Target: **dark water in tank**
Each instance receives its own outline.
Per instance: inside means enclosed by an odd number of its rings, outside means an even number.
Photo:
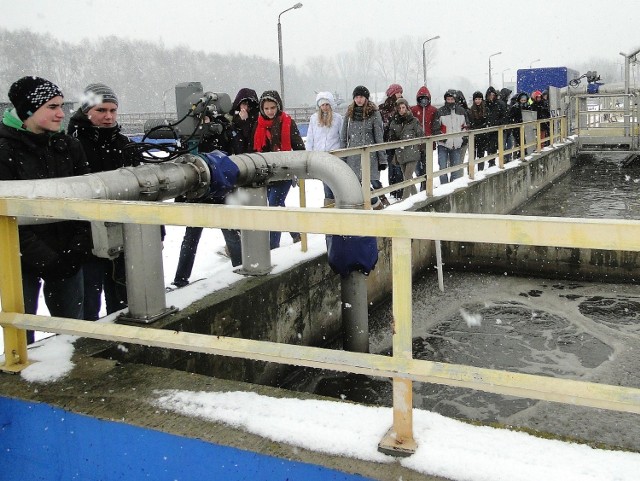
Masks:
[[[635,286],[533,279],[470,273],[445,272],[445,293],[439,291],[435,274],[431,271],[413,282],[413,358],[533,374],[636,387],[640,387],[640,303],[640,290]],[[640,215],[640,163],[638,159],[625,165],[629,154],[611,152],[596,156],[581,155],[571,171],[514,213],[521,215],[637,219]],[[576,411],[571,405],[560,417],[548,416],[549,403],[427,383],[414,383],[414,406],[452,417],[491,422],[499,422],[559,432]],[[295,369],[281,387],[364,403],[390,406],[392,402],[392,387],[390,379],[311,369]],[[588,413],[588,422],[578,421],[564,433],[578,436],[575,426],[590,426],[580,433],[586,438],[591,435],[617,445],[640,445],[640,422],[637,430],[611,429],[605,414],[597,419]],[[392,306],[390,300],[370,310],[371,353],[391,355]],[[629,424],[616,418],[616,423]],[[626,416],[615,412],[612,416]],[[469,320],[480,320],[476,325]]]
[[[518,215],[598,218],[625,219],[640,219],[640,159],[632,154],[616,152],[603,152],[596,155],[581,154],[569,172],[540,193],[525,205],[512,213]]]

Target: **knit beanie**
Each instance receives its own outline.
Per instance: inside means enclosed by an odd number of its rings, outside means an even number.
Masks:
[[[482,93],[479,91],[477,91],[473,93],[472,99],[475,100],[477,98],[483,99],[484,97]]]
[[[85,88],[81,100],[81,110],[86,114],[94,107],[102,103],[112,103],[118,106],[118,100],[116,95],[112,89],[106,85],[101,83],[92,83]]]
[[[48,80],[39,77],[31,76],[25,76],[12,84],[8,93],[8,97],[15,108],[19,118],[23,121],[31,116],[43,105],[53,98],[59,96],[64,97],[59,87]]]
[[[354,98],[357,96],[362,96],[366,98],[367,99],[369,99],[370,95],[370,94],[369,90],[364,86],[360,85],[356,87],[355,87],[353,91],[352,97]]]
[[[403,89],[399,84],[394,84],[390,85],[386,91],[386,97],[390,97],[396,94],[397,93],[401,93],[402,95]]]
[[[407,108],[408,110],[410,107],[409,103],[406,99],[402,98],[400,98],[395,101],[396,107],[398,107],[402,104],[404,104]]]

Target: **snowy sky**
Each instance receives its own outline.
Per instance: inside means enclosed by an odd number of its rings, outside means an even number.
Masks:
[[[435,2],[420,0],[305,0],[302,8],[290,11],[281,16],[285,63],[302,64],[310,55],[330,55],[351,49],[358,40],[369,37],[379,40],[387,40],[408,35],[427,39],[440,34],[440,39],[431,42],[435,48],[435,61],[429,72],[430,77],[448,77],[456,73],[477,82],[488,80],[488,55],[502,51],[501,55],[492,58],[493,75],[499,78],[506,68],[505,81],[520,68],[528,68],[533,61],[535,67],[572,66],[594,57],[623,61],[619,53],[638,50],[640,38],[637,34],[637,20],[640,16],[640,4],[635,0],[564,2],[545,0],[523,3],[504,0],[454,0]],[[185,45],[196,50],[261,56],[278,61],[277,27],[278,15],[295,4],[297,0],[240,0],[211,2],[154,0],[112,0],[108,2],[96,0],[66,0],[62,2],[43,0],[4,1],[0,26],[11,29],[27,28],[40,33],[47,32],[62,40],[78,43],[84,38],[105,37],[109,35],[164,43],[168,47]]]
[[[456,481],[529,481],[552,480],[591,481],[637,481],[640,470],[640,454],[597,450],[586,446],[536,438],[526,434],[466,424],[428,411],[414,409],[414,435],[419,447],[415,455],[398,461],[406,467],[421,473],[443,476]],[[343,402],[288,399],[278,399],[247,392],[216,393],[166,390],[145,401],[156,408],[227,424],[272,440],[315,451],[383,463],[396,460],[377,452],[377,445],[392,424],[392,408],[357,405]],[[21,372],[22,378],[32,383],[48,383],[64,378],[73,368],[74,337],[63,335],[46,338],[39,332],[37,348],[30,351],[30,360],[38,361]],[[229,260],[219,255],[202,255],[201,251],[196,260],[192,280],[204,278],[191,285],[167,294],[167,303],[181,308],[215,290],[221,289],[239,279],[240,275],[233,273]],[[277,272],[325,250],[324,235],[310,235],[308,253],[301,253],[300,244],[292,245],[290,236],[282,235],[282,248],[272,251],[272,260]],[[172,281],[184,228],[168,226],[163,252],[166,286]],[[205,229],[201,242],[210,252],[222,249],[224,242],[219,229]],[[319,207],[324,196],[321,181],[307,180],[308,205]],[[468,178],[463,178],[437,188],[440,195],[468,184]],[[403,202],[389,206],[390,210],[403,210],[425,197],[423,192]],[[299,189],[291,189],[286,205],[297,206]],[[476,180],[497,170],[496,166],[476,174]],[[513,161],[506,168],[515,168],[521,161]],[[97,322],[113,322],[114,315]],[[42,302],[40,314],[48,314]],[[310,410],[318,414],[309,418]]]

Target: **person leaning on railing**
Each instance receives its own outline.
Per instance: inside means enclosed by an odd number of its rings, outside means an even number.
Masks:
[[[488,111],[484,100],[483,95],[480,91],[475,91],[472,96],[472,105],[469,111],[469,125],[470,129],[482,129],[487,127],[488,121]],[[487,147],[488,139],[486,133],[474,135],[474,150],[473,154],[475,159],[484,157]],[[484,170],[484,162],[480,162],[478,165],[478,170]],[[489,167],[495,165],[495,161],[489,161]]]
[[[531,103],[530,108],[537,113],[537,119],[547,119],[551,117],[549,102],[543,99],[542,91],[537,90],[532,93],[532,98],[533,102]],[[540,124],[540,134],[542,141],[541,145],[544,146],[549,145],[548,137],[550,136],[550,124],[546,122]]]
[[[397,113],[392,117],[389,128],[389,141],[394,141],[418,138],[424,136],[424,132],[418,120],[412,114],[408,101],[403,98],[398,98],[396,102]],[[392,162],[400,167],[402,171],[403,179],[408,180],[412,178],[418,161],[420,161],[422,146],[417,145],[411,145],[394,149],[393,158]],[[415,185],[403,188],[402,199],[406,199],[411,195],[415,195],[417,192]]]
[[[68,133],[79,140],[83,148],[92,173],[114,170],[124,167],[136,166],[141,163],[141,157],[132,150],[124,148],[132,142],[121,133],[117,120],[118,108],[118,99],[114,91],[103,83],[94,83],[87,86],[83,93],[81,106],[74,114],[69,122]],[[107,315],[127,307],[127,299],[124,254],[120,253],[115,259],[108,259],[95,256],[91,256],[83,266],[84,294],[84,320],[98,320],[101,308],[101,298],[104,291]]]
[[[8,96],[15,108],[5,110],[0,130],[0,180],[24,180],[68,177],[90,173],[86,158],[79,141],[69,136],[62,130],[63,112],[63,94],[57,85],[43,78],[27,75],[11,85]],[[81,266],[88,257],[91,249],[90,223],[75,221],[63,221],[34,225],[19,226],[20,255],[25,314],[37,314],[40,288],[44,289],[44,298],[51,316],[83,319],[83,307],[84,287]],[[34,343],[34,331],[27,331],[27,343]]]
[[[516,99],[514,103],[511,107],[508,114],[508,123],[513,124],[519,124],[523,122],[522,110],[530,110],[529,102],[529,97],[525,92],[521,92],[516,95]],[[521,141],[520,128],[515,128],[510,130],[514,137],[514,143],[516,147],[521,145]],[[517,150],[514,154],[514,158],[519,158],[521,154]]]
[[[494,87],[490,86],[485,93],[485,102],[487,117],[487,127],[496,127],[504,124],[507,111],[507,105],[502,99],[498,97],[498,93]],[[488,155],[496,154],[498,151],[498,131],[487,133],[486,151]],[[494,166],[495,164],[495,159],[489,160],[489,167]]]
[[[418,120],[426,136],[433,136],[433,124],[437,110],[431,103],[431,96],[430,92],[426,86],[421,86],[417,92],[416,97],[416,105],[411,108],[412,113]],[[421,157],[416,167],[415,172],[417,176],[423,176],[426,172],[426,149],[421,149]],[[426,190],[426,183],[424,180],[420,185],[421,190]],[[426,145],[433,150],[436,148],[435,141],[432,146]]]
[[[328,91],[320,91],[316,97],[316,104],[318,109],[310,118],[306,139],[306,149],[310,151],[323,151],[327,152],[340,149],[340,132],[342,128],[343,118],[340,114],[334,111],[335,107],[335,102],[333,94]],[[323,182],[324,194],[324,205],[327,206],[335,203],[334,194],[326,183]]]
[[[383,124],[381,115],[376,104],[369,100],[370,94],[369,90],[363,86],[356,86],[353,92],[353,101],[347,109],[340,136],[342,148],[351,148],[383,143]],[[370,184],[375,189],[383,188],[380,179],[380,171],[387,168],[387,156],[384,150],[370,152]],[[357,154],[346,157],[345,161],[357,176],[359,181],[362,182],[361,154]],[[383,203],[377,196],[371,199],[372,206],[376,211],[384,208]]]
[[[467,113],[462,106],[458,105],[456,101],[456,90],[449,89],[445,92],[444,96],[445,104],[437,112],[434,121],[434,134],[447,134],[462,132],[468,128],[469,122]],[[459,136],[439,141],[438,146],[438,160],[440,170],[462,164],[462,152],[463,138]],[[454,180],[464,175],[460,169],[450,173],[440,174],[440,183],[444,184]]]

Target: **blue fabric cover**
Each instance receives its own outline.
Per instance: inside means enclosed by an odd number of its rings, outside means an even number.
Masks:
[[[223,152],[217,150],[209,153],[199,154],[208,164],[211,174],[211,178],[210,189],[207,197],[219,203],[224,203],[224,199],[236,186],[239,173],[239,169],[235,163]]]
[[[326,235],[328,258],[329,264],[333,271],[345,277],[355,270],[367,275],[374,269],[378,259],[378,252],[376,238],[372,237],[349,236],[333,235]]]

